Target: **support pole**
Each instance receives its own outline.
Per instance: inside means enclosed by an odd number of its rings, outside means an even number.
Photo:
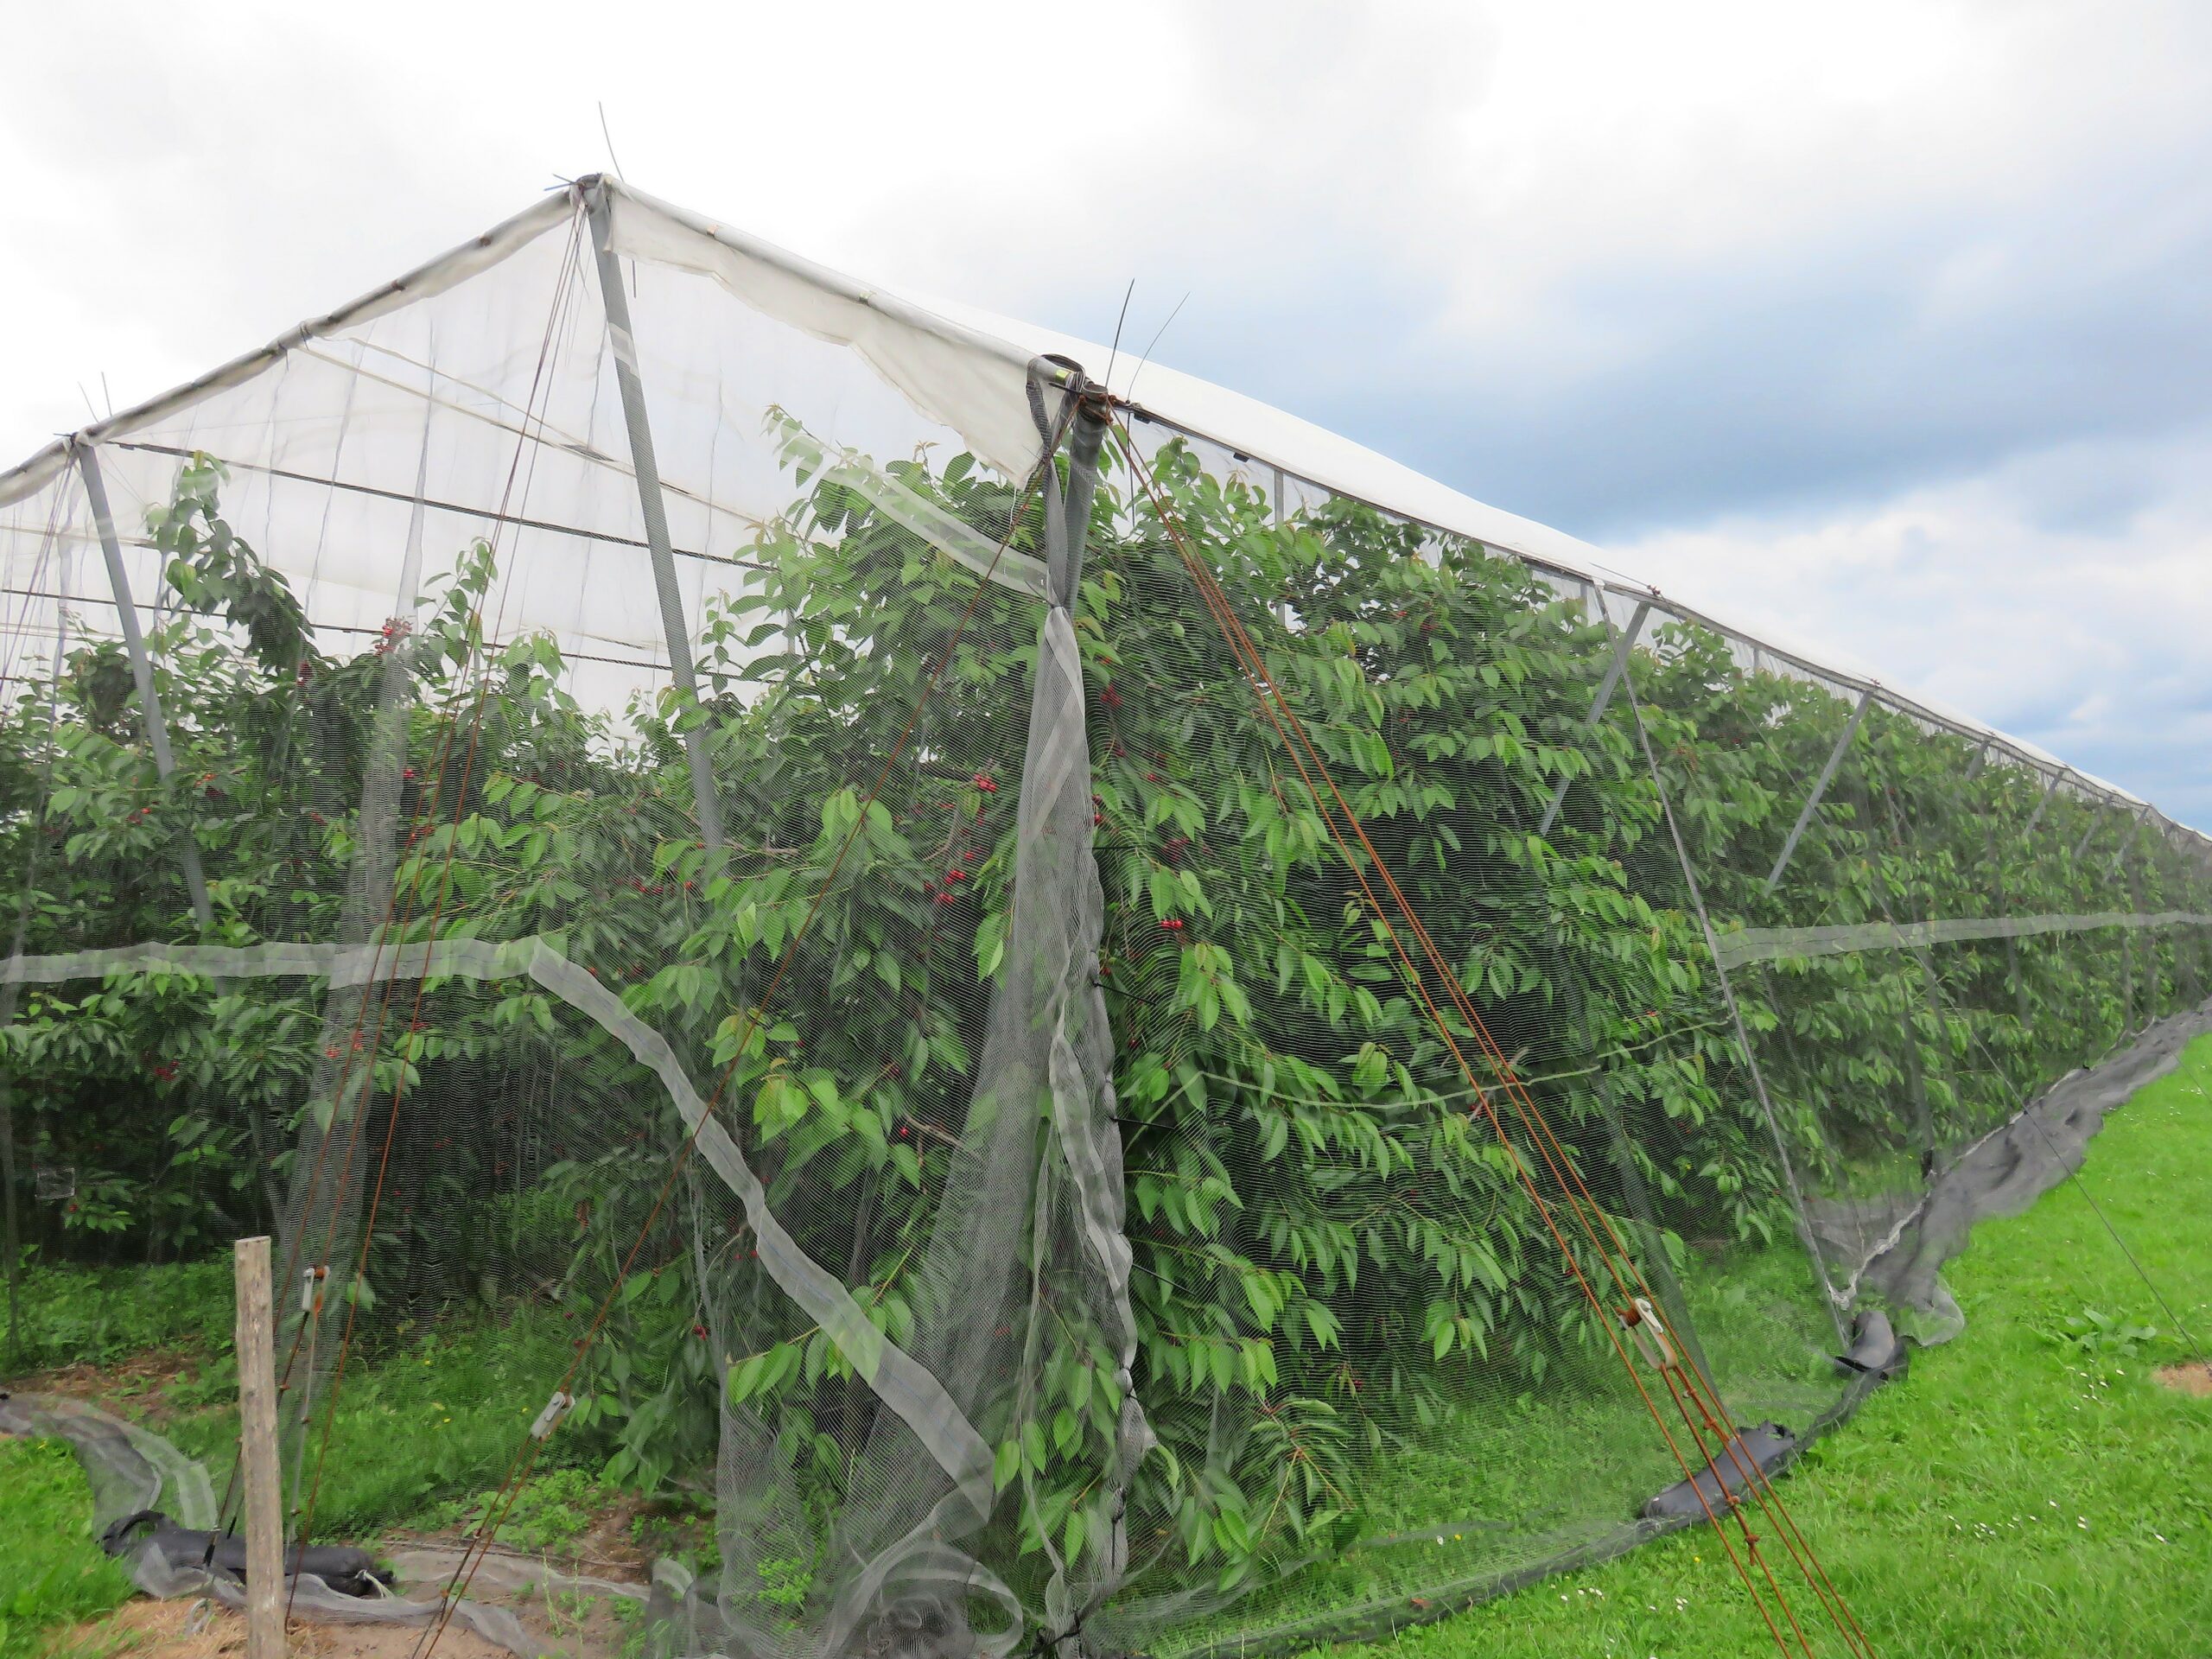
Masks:
[[[2007,983],[2012,992],[2017,1022],[2023,1032],[2028,1030],[2030,1023],[2027,992],[2021,959],[2019,940],[2009,932],[2004,938]],[[2000,911],[2009,912],[2009,901],[2005,895],[2000,874],[1999,895]]]
[[[1274,528],[1280,530],[1286,519],[1286,475],[1281,466],[1272,468],[1271,523]],[[1293,608],[1289,601],[1286,599],[1278,601],[1272,608],[1280,624],[1287,630],[1292,626]]]
[[[2121,927],[2120,954],[2123,1039],[2139,1028],[2136,1015],[2139,1002],[2142,1027],[2147,1027],[2156,1017],[2160,999],[2157,934],[2145,927],[2139,947],[2135,938],[2137,925],[2130,922]],[[2147,819],[2152,809],[2148,804],[2128,820],[2122,833],[2119,871],[2130,912],[2139,917],[2143,912],[2142,886],[2133,841]]]
[[[296,1445],[289,1496],[289,1516],[299,1517],[302,1513],[301,1493],[308,1449],[312,1437],[313,1410],[323,1292],[327,1276],[327,1267],[315,1264],[302,1270],[301,1318],[306,1326],[306,1362],[299,1405],[295,1416]]]
[[[137,689],[143,721],[159,778],[166,781],[175,771],[174,757],[121,552],[95,448],[80,441],[74,445],[74,454],[101,544],[123,638]],[[179,850],[185,880],[198,925],[204,933],[213,927],[212,910],[196,842],[188,830]]]
[[[2135,1030],[2136,986],[2137,977],[2133,935],[2136,928],[2133,923],[2124,923],[2119,930],[2121,1020],[2121,1037],[2123,1040]],[[2155,1001],[2154,988],[2152,995],[2145,1001]]]
[[[2057,788],[2061,774],[2054,772],[2048,780],[2044,790],[2022,832],[2024,842],[2033,835]]]
[[[16,1367],[22,1334],[21,1300],[22,1253],[14,1128],[15,1093],[11,1071],[0,1068],[0,1248],[6,1251],[5,1274],[9,1323],[5,1344],[0,1344],[0,1363],[11,1372]],[[36,882],[39,839],[35,839],[25,884],[19,899],[10,956],[22,956],[31,898]],[[21,987],[13,981],[0,988],[0,1026],[14,1023]]]
[[[1764,886],[1768,893],[1774,891],[1790,861],[1802,836],[1808,828],[1870,705],[1872,695],[1871,689],[1863,692],[1812,789]]]
[[[1065,508],[1065,533],[1059,548],[1063,563],[1047,571],[1052,607],[1072,613],[1090,530],[1091,513],[1098,480],[1098,463],[1108,428],[1107,406],[1088,394],[1079,400],[1069,441],[1070,467]]]
[[[1049,604],[1039,628],[1018,806],[1017,899],[1008,924],[1002,988],[1017,997],[1015,1019],[1052,1035],[1049,1051],[1004,1045],[1005,1065],[1039,1067],[1059,1160],[1070,1185],[1071,1224],[1098,1273],[1100,1319],[1123,1394],[1120,1414],[1093,1501],[1104,1525],[1081,1579],[1055,1563],[1043,1598],[1048,1618],[1035,1645],[1040,1652],[1074,1652],[1076,1630],[1120,1584],[1129,1559],[1125,1497],[1137,1466],[1154,1440],[1128,1376],[1136,1358],[1136,1327],[1128,1297],[1130,1260],[1123,1233],[1123,1169],[1111,1073],[1113,1039],[1100,976],[1101,929],[1082,667],[1073,622],[1111,406],[1103,389],[1040,363],[1032,371],[1032,409],[1042,441]],[[969,1133],[963,1141],[987,1160],[1020,1148],[1021,1179],[1034,1180],[1033,1143]],[[1061,492],[1053,457],[1066,430],[1066,487]],[[995,1032],[981,1065],[988,1073],[1001,1048]],[[1060,388],[1058,413],[1046,407],[1046,386]],[[981,1191],[998,1188],[988,1166]]]
[[[618,257],[612,248],[610,209],[603,181],[591,189],[588,211],[603,306],[615,358],[615,366],[672,677],[677,694],[677,718],[689,758],[697,815],[710,863],[721,849],[724,836],[706,735],[696,716],[700,705],[682,599],[676,575],[660,478],[648,422],[630,313]]]
[[[2080,839],[2073,849],[2071,861],[2076,867],[2080,864],[2096,830],[2100,828],[2109,809],[2109,802],[2100,805],[2093,814]]]
[[[1650,609],[1649,600],[1638,602],[1625,628],[1616,638],[1611,658],[1594,696],[1592,707],[1581,728],[1586,733],[1595,730],[1619,683],[1631,652]],[[1563,806],[1570,779],[1561,777],[1538,825],[1538,836],[1548,836]],[[1604,617],[1602,590],[1592,589],[1600,618]]]
[[[283,1560],[270,1273],[270,1240],[265,1236],[238,1240],[235,1249],[236,1345],[240,1394],[240,1459],[247,1535],[246,1581],[247,1659],[283,1659],[285,1649],[283,1596]]]
[[[1838,1341],[1847,1345],[1851,1339],[1842,1318],[1844,1305],[1829,1278],[1810,1219],[1802,1187],[1739,1003],[1722,956],[1694,868],[1673,810],[1637,701],[1631,672],[1624,677],[1637,742],[1662,808],[1662,813],[1713,963],[1718,983],[1777,1155],[1778,1164],[1790,1197],[1797,1236],[1817,1280]],[[1781,1007],[1772,1009],[1787,1041]]]
[[[13,1119],[14,1096],[11,1074],[0,1070],[0,1249],[5,1251],[5,1289],[8,1320],[6,1340],[0,1343],[0,1363],[11,1372],[16,1370],[22,1336],[20,1224],[18,1216]]]

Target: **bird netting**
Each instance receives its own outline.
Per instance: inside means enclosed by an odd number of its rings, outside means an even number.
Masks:
[[[18,885],[3,998],[10,1225],[56,1249],[105,1229],[186,1255],[263,1228],[276,1233],[286,1497],[296,1543],[312,1535],[348,1378],[462,1323],[499,1330],[503,1479],[450,1560],[449,1596],[469,1590],[513,1496],[552,1466],[706,1500],[711,1537],[656,1588],[656,1637],[682,1653],[1241,1652],[1389,1629],[1681,1523],[1713,1524],[1777,1626],[1864,1647],[1768,1474],[1895,1366],[1872,1317],[1934,1340],[1956,1320],[1936,1274],[1974,1219],[2070,1168],[2097,1113],[2043,1091],[2205,997],[2212,891],[2203,840],[2046,755],[1560,559],[1409,515],[1136,404],[1063,355],[1036,355],[594,179],[277,345],[0,474],[6,574],[4,829]]]

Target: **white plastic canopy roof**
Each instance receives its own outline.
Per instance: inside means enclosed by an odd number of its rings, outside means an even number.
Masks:
[[[1989,743],[2070,785],[2133,808],[2148,804],[1958,709],[1882,683],[1840,652],[1791,644],[1764,626],[1745,627],[1713,607],[1675,597],[1611,572],[1597,549],[1557,530],[1481,502],[1352,441],[1236,391],[1048,329],[942,299],[925,299],[837,272],[613,181],[588,180],[548,197],[473,241],[205,376],[50,445],[0,476],[0,510],[41,491],[69,468],[72,444],[110,444],[174,423],[197,404],[252,381],[322,341],[356,339],[366,325],[461,286],[572,221],[588,188],[602,183],[609,195],[614,251],[642,264],[707,276],[755,311],[829,346],[847,347],[929,421],[951,429],[982,460],[1015,477],[1032,465],[1038,440],[1025,403],[1027,378],[1037,358],[1058,355],[1096,375],[1111,362],[1112,391],[1139,416],[1225,448],[1256,469],[1274,469],[1304,489],[1348,497],[1511,555],[1599,594],[1653,600],[1799,669],[1872,694],[1899,710]]]

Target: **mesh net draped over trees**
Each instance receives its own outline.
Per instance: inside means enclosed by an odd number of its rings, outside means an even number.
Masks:
[[[603,181],[587,181],[385,291],[0,475],[6,855],[19,878],[3,986],[10,1230],[39,1246],[183,1256],[264,1229],[277,1235],[289,1501],[310,1530],[327,1405],[351,1369],[455,1320],[499,1321],[525,1381],[511,1393],[516,1476],[578,1461],[640,1488],[712,1493],[717,1559],[660,1598],[678,1650],[753,1653],[1243,1650],[1371,1630],[1643,1535],[1646,1500],[1714,1460],[1695,1423],[1816,1430],[1864,1392],[1844,1353],[1872,1310],[1925,1340],[1956,1326],[1935,1272],[1975,1209],[1961,1193],[2038,1091],[2206,997],[2212,885],[2202,838],[2022,744],[1730,630],[1649,590],[1374,504],[1110,394],[1072,365],[928,315]]]

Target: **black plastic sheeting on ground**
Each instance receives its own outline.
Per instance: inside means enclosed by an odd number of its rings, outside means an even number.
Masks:
[[[131,1557],[149,1544],[171,1561],[194,1562],[242,1584],[249,1583],[247,1540],[235,1533],[179,1527],[165,1512],[146,1509],[119,1519],[102,1532],[99,1542],[111,1556]],[[295,1546],[283,1562],[283,1575],[289,1579],[303,1572],[321,1580],[338,1592],[359,1598],[391,1591],[397,1582],[391,1573],[380,1570],[370,1553],[354,1546]]]
[[[1882,1302],[1908,1323],[1909,1334],[1926,1346],[1949,1338],[1963,1328],[1963,1317],[1939,1279],[1941,1268],[1966,1249],[1972,1227],[1984,1220],[2018,1214],[2080,1168],[2106,1116],[2148,1084],[2174,1071],[2188,1042],[2212,1032],[2212,1001],[2149,1026],[2133,1044],[2094,1066],[2070,1073],[1936,1173],[1924,1200],[1898,1221],[1885,1244],[1873,1253],[1858,1274],[1859,1299]]]
[[[1738,1432],[1713,1450],[1709,1466],[1657,1493],[1643,1508],[1644,1519],[1694,1520],[1725,1514],[1734,1496],[1753,1482],[1754,1477],[1765,1478],[1782,1469],[1796,1453],[1799,1442],[1795,1435],[1777,1424],[1767,1423]]]
[[[1838,1366],[1849,1372],[1876,1375],[1880,1380],[1888,1381],[1909,1370],[1910,1355],[1909,1344],[1881,1309],[1863,1310],[1855,1319],[1853,1345],[1847,1353],[1835,1357]]]

